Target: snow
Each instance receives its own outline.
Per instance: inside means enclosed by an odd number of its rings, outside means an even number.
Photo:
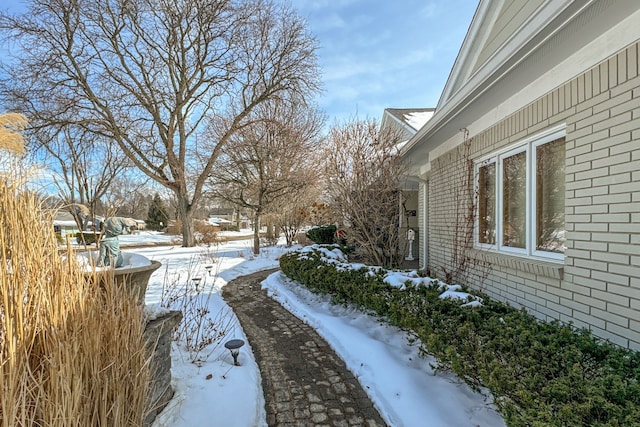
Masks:
[[[121,246],[125,246],[128,244],[138,244],[142,243],[147,244],[156,244],[177,243],[181,240],[181,236],[169,235],[161,232],[142,230],[134,230],[131,234],[127,234],[118,236]]]
[[[417,342],[410,346],[406,333],[382,323],[378,319],[348,307],[332,305],[329,297],[316,295],[287,278],[280,271],[270,275],[262,285],[269,290],[269,294],[285,307],[316,329],[339,354],[370,396],[388,425],[397,426],[495,426],[504,425],[503,421],[487,404],[483,399],[454,377],[441,374],[435,375],[430,365],[436,362],[432,357],[422,358],[419,354]]]
[[[469,294],[465,292],[460,291],[461,287],[460,285],[443,285],[445,291],[439,295],[439,298],[444,299],[450,299],[462,301],[469,301],[467,303],[462,306],[473,307],[477,306],[482,304],[482,299],[478,297]]]
[[[135,268],[147,266],[151,264],[151,262],[148,258],[137,253],[127,252],[123,250],[122,253],[123,261],[123,265],[115,270],[119,270],[127,268]],[[103,271],[112,267],[103,267],[97,266],[97,252],[81,252],[76,255],[76,259],[79,265],[86,271],[90,271],[94,268],[98,271]]]
[[[221,218],[216,217],[212,217],[208,219],[208,221],[209,223],[214,225],[225,224],[231,224],[231,221]]]
[[[251,253],[252,240],[228,241],[216,247],[183,248],[176,246],[157,246],[132,249],[139,255],[162,263],[162,267],[151,276],[146,296],[145,314],[150,317],[162,315],[166,309],[160,306],[164,282],[187,282],[196,276],[202,278],[201,289],[211,316],[226,324],[226,335],[203,351],[198,363],[192,363],[183,341],[172,344],[172,384],[175,391],[174,398],[156,420],[153,427],[186,427],[216,425],[231,427],[267,426],[259,370],[247,339],[233,313],[221,297],[221,289],[231,280],[240,276],[278,266],[278,258],[289,249],[283,246],[264,248],[259,256]],[[474,392],[460,380],[446,373],[435,373],[431,367],[435,361],[429,357],[420,357],[418,344],[412,336],[350,307],[331,305],[328,297],[316,295],[279,272],[270,275],[263,283],[270,295],[297,316],[315,328],[345,361],[349,368],[359,380],[386,422],[394,426],[504,426],[504,422],[485,395]],[[415,272],[393,272],[386,275],[385,280],[396,287],[422,283],[430,278],[419,278]],[[243,339],[246,344],[240,349],[239,366],[234,366],[231,354],[223,345],[228,339]],[[347,269],[348,264],[339,250],[323,249],[327,258]],[[450,289],[441,283],[444,292],[461,292],[456,288]],[[148,234],[138,233],[139,242],[144,242]],[[459,295],[463,303],[469,300],[465,295]],[[362,265],[351,265],[351,269],[366,267]]]
[[[154,304],[146,304],[144,308],[144,315],[147,320],[151,321],[168,314],[171,311],[167,308],[163,307],[158,303]]]
[[[427,111],[423,112],[413,112],[404,114],[404,119],[410,126],[416,130],[420,130],[426,123],[434,114],[434,111]]]

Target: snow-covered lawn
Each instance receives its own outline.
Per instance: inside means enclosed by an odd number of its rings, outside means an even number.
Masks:
[[[482,394],[475,393],[457,378],[441,373],[435,374],[430,366],[432,359],[419,357],[418,345],[410,345],[406,334],[354,309],[330,304],[328,298],[313,294],[276,271],[262,284],[275,299],[318,331],[345,361],[349,368],[359,380],[386,422],[392,426],[505,426],[504,421]],[[172,380],[175,392],[174,398],[156,420],[154,427],[190,427],[218,425],[228,427],[249,427],[266,425],[259,369],[252,354],[250,343],[242,347],[239,358],[240,366],[234,366],[230,352],[219,342],[209,346],[200,353],[202,362],[193,364],[183,343],[174,343],[172,350]],[[136,253],[161,262],[163,266],[151,276],[145,302],[152,311],[161,302],[163,283],[179,281],[185,283],[196,276],[204,278],[200,288],[208,295],[207,304],[212,317],[221,319],[228,324],[223,341],[234,338],[246,339],[235,317],[221,297],[221,288],[235,277],[278,266],[278,258],[287,249],[283,247],[264,248],[259,257],[251,254],[251,239],[226,242],[215,248],[167,246],[131,249]],[[126,236],[127,243],[143,240],[148,233]],[[404,276],[393,275],[389,280],[402,283]],[[215,261],[209,274],[204,267],[211,264],[214,257]],[[155,241],[161,240],[161,236],[152,236]]]

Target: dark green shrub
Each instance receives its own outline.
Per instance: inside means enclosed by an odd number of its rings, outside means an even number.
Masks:
[[[168,226],[169,220],[168,213],[163,201],[160,197],[158,193],[156,193],[148,210],[146,222],[146,228],[150,230],[161,231]]]
[[[416,286],[408,285],[403,289],[390,286],[383,281],[385,271],[366,268],[352,270],[338,264],[325,262],[319,250],[311,252],[292,252],[280,258],[280,267],[285,274],[314,291],[330,294],[335,302],[353,304],[367,311],[373,311],[399,328],[413,332],[422,344],[421,350],[437,357],[439,370],[452,371],[474,388],[488,388],[493,394],[497,406],[509,426],[638,426],[640,418],[640,353],[623,349],[595,338],[587,331],[556,322],[541,322],[522,310],[518,310],[482,295],[484,305],[474,308],[462,307],[459,302],[439,298],[440,290],[435,282]],[[335,246],[325,248],[335,250]]]
[[[336,225],[327,225],[325,226],[320,226],[312,228],[306,233],[307,238],[308,238],[315,243],[320,244],[331,244],[335,243]]]

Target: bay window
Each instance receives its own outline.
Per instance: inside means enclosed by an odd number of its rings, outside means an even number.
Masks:
[[[565,247],[564,201],[565,177],[565,142],[564,131],[553,131],[510,147],[508,149],[483,159],[476,164],[476,187],[477,203],[475,233],[475,244],[479,247],[514,254],[538,256],[548,258],[562,259]]]

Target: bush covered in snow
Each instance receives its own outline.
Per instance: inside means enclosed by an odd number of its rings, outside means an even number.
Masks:
[[[349,264],[336,246],[313,246],[281,256],[280,267],[286,275],[314,291],[331,294],[335,302],[353,304],[364,310],[373,311],[393,325],[414,333],[424,351],[438,357],[438,370],[451,370],[475,388],[490,390],[509,426],[547,425],[552,426],[634,426],[640,418],[640,353],[623,349],[595,338],[589,332],[556,322],[541,322],[525,312],[480,295],[472,295],[433,279],[419,277],[415,274],[404,275],[402,286],[392,279],[394,273],[380,268]]]

